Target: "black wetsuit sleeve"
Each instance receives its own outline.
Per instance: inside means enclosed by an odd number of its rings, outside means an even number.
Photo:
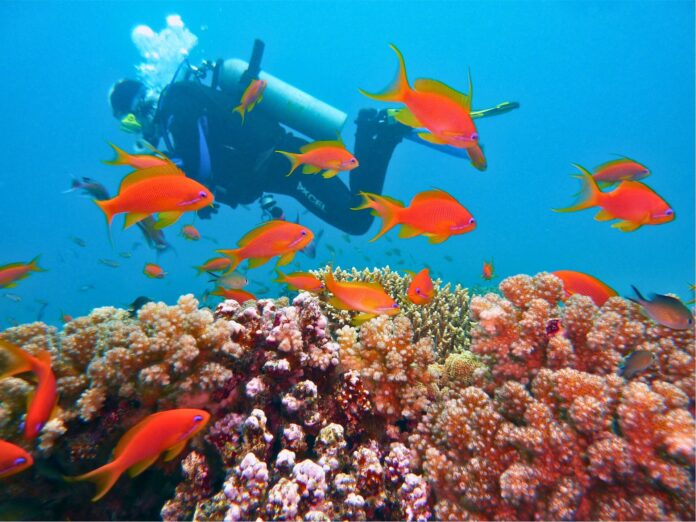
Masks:
[[[240,203],[249,203],[259,198],[265,188],[255,171],[259,158],[273,149],[274,145],[286,134],[277,122],[257,111],[242,125],[241,118],[231,110],[236,105],[241,92],[222,92],[197,82],[178,82],[171,85],[163,96],[157,118],[160,132],[169,136],[174,155],[182,161],[182,168],[186,174],[208,186],[215,194],[216,200],[234,207]],[[208,154],[209,172],[201,171],[206,162],[201,151]]]

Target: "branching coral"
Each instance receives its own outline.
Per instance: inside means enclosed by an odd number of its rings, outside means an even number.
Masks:
[[[35,466],[14,476],[0,492],[0,502],[41,497],[41,510],[25,518],[103,519],[108,517],[212,520],[283,519],[325,520],[406,519],[693,519],[694,515],[694,342],[693,331],[672,331],[648,321],[635,304],[614,297],[598,309],[589,298],[574,296],[564,302],[559,280],[547,274],[511,277],[500,284],[501,293],[474,297],[469,305],[466,291],[438,285],[438,301],[420,309],[404,300],[407,279],[385,269],[369,272],[337,272],[337,279],[379,280],[400,302],[403,313],[393,318],[381,316],[356,328],[347,325],[348,316],[304,292],[290,301],[222,302],[215,311],[200,309],[193,296],[183,296],[175,306],[149,302],[135,318],[116,308],[100,308],[67,324],[61,333],[39,322],[10,329],[0,335],[31,352],[49,351],[59,387],[61,413],[46,424],[34,446],[23,443],[34,454]],[[203,407],[213,415],[206,431],[192,440],[184,461],[159,462],[135,479],[124,475],[100,503],[87,502],[93,490],[88,484],[69,485],[58,479],[102,465],[123,433],[152,411],[183,406]],[[0,434],[15,442],[31,383],[18,378],[0,381]],[[615,374],[622,358],[638,348],[655,354],[653,365],[628,380]]]
[[[345,326],[336,333],[341,350],[341,363],[346,369],[358,371],[362,382],[370,393],[377,412],[392,423],[402,418],[412,419],[418,417],[427,404],[433,378],[428,369],[428,365],[434,361],[434,352],[430,338],[426,338],[414,343],[411,322],[405,317],[401,316],[391,319],[386,316],[380,316],[363,325],[359,331],[349,326]]]
[[[472,317],[478,322],[473,329],[472,351],[482,357],[491,370],[489,377],[477,372],[469,388],[444,383],[446,372],[440,368],[441,389],[409,441],[436,496],[435,515],[444,519],[589,519],[606,517],[617,519],[693,519],[693,482],[694,440],[693,391],[685,386],[692,378],[685,365],[693,365],[694,343],[693,332],[677,332],[649,323],[631,302],[612,297],[600,310],[584,296],[573,296],[560,308],[560,286],[553,276],[542,274],[535,277],[515,276],[500,283],[504,297],[492,294],[471,299]],[[654,366],[629,381],[616,375],[620,358],[636,349],[647,349],[658,355]]]
[[[470,342],[469,296],[467,290],[458,285],[453,286],[449,283],[444,284],[438,279],[433,281],[435,296],[429,304],[422,306],[412,303],[407,296],[407,291],[410,281],[410,276],[405,277],[387,268],[359,271],[353,267],[350,272],[337,268],[333,273],[336,281],[370,281],[379,282],[385,289],[399,304],[402,316],[406,317],[411,321],[415,341],[431,337],[437,358],[442,362],[448,354],[462,352],[468,349]],[[334,327],[350,324],[350,313],[325,305],[325,311]],[[312,272],[322,279],[330,267],[326,267]]]

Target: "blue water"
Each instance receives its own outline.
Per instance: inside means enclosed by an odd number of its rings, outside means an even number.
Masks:
[[[432,77],[466,91],[468,68],[474,80],[474,106],[481,109],[510,99],[521,104],[519,111],[477,122],[489,166],[482,174],[463,161],[407,141],[398,146],[390,166],[384,193],[408,201],[416,192],[437,186],[455,195],[478,219],[476,231],[432,246],[424,238],[398,239],[395,233],[369,244],[378,227],[348,243],[341,232],[308,215],[300,215],[305,225],[326,230],[316,260],[298,255],[299,269],[315,268],[332,259],[342,267],[384,266],[418,271],[427,261],[437,276],[469,286],[479,285],[482,261],[494,257],[498,276],[566,269],[585,271],[600,278],[626,296],[632,283],[645,292],[675,293],[689,300],[688,284],[694,283],[694,2],[680,2],[237,2],[231,3],[89,2],[4,2],[0,5],[0,67],[4,79],[0,96],[3,232],[0,236],[0,264],[29,260],[40,253],[45,272],[34,274],[13,289],[0,289],[0,319],[3,325],[34,320],[45,299],[44,321],[57,324],[61,311],[77,316],[103,305],[127,306],[138,294],[172,302],[182,293],[205,291],[207,278],[197,277],[191,267],[213,256],[214,248],[229,248],[261,218],[258,206],[223,210],[210,222],[188,216],[165,232],[177,251],[157,257],[148,247],[131,248],[142,236],[135,227],[122,232],[119,217],[114,226],[114,248],[109,244],[103,215],[89,199],[63,193],[73,175],[94,177],[114,192],[127,169],[107,166],[99,161],[112,156],[107,140],[128,148],[134,139],[120,131],[107,103],[107,93],[115,79],[133,75],[141,58],[130,37],[133,27],[144,23],[159,32],[168,14],[177,13],[199,40],[191,55],[193,62],[221,57],[248,58],[255,37],[266,41],[263,69],[350,114],[343,136],[349,148],[353,145],[354,117],[360,108],[387,106],[363,97],[356,89],[379,90],[392,79],[397,62],[387,43],[395,43],[404,54],[410,78]],[[571,163],[592,167],[612,158],[612,153],[624,154],[646,164],[654,173],[645,181],[671,204],[678,216],[674,222],[625,234],[593,220],[594,210],[558,215],[549,209],[569,205],[578,186]],[[280,288],[270,284],[271,264],[249,272],[251,292],[268,287],[260,296],[276,295]],[[181,225],[192,222],[213,241],[189,242],[178,236]],[[169,275],[163,280],[149,280],[142,274],[143,264],[157,260]],[[292,200],[277,198],[290,217],[300,210]],[[117,259],[122,265],[114,269],[98,263],[99,258]],[[81,249],[69,237],[81,237],[88,245]],[[402,256],[385,255],[396,246]],[[132,253],[130,260],[118,257],[123,251]],[[21,303],[9,299],[7,293],[21,297]]]

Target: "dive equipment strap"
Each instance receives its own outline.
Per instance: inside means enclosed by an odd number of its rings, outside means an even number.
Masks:
[[[240,76],[240,83],[246,85],[250,83],[252,79],[257,79],[261,69],[260,66],[265,46],[264,42],[259,39],[255,39],[251,57],[249,61],[249,65],[245,72]]]
[[[505,113],[515,109],[519,108],[520,104],[517,102],[506,102],[501,103],[494,107],[477,111],[473,111],[470,113],[471,117],[475,119],[484,117],[493,116]]]

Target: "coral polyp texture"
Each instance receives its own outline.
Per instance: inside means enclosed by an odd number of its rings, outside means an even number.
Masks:
[[[106,307],[67,323],[61,331],[41,323],[19,325],[0,335],[31,353],[50,352],[60,395],[58,412],[43,428],[36,442],[24,441],[20,428],[34,384],[28,379],[10,378],[0,381],[0,436],[32,452],[35,466],[2,481],[0,508],[19,518],[214,520],[467,520],[471,519],[570,520],[581,519],[692,520],[694,516],[694,333],[657,326],[634,303],[614,296],[599,309],[589,298],[577,295],[565,299],[562,284],[554,275],[515,276],[502,281],[499,292],[469,298],[466,290],[437,284],[437,299],[424,308],[406,304],[407,279],[387,270],[336,272],[336,279],[379,281],[403,308],[395,317],[379,316],[358,327],[350,325],[350,315],[305,292],[291,300],[223,301],[215,309],[201,308],[192,295],[182,296],[175,306],[148,302],[133,318],[124,310]],[[148,415],[168,408],[203,408],[212,415],[208,426],[193,438],[181,456],[168,463],[160,460],[135,479],[124,474],[103,499],[91,504],[92,484],[67,484],[62,477],[82,474],[106,463],[121,436]],[[621,360],[637,349],[654,353],[652,365],[627,379],[617,374]]]

